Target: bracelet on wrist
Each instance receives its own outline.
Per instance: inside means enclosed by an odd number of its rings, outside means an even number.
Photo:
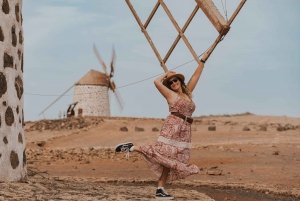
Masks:
[[[207,62],[205,60],[201,59],[200,61],[204,63]]]

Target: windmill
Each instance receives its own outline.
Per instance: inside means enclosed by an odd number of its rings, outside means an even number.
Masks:
[[[108,73],[107,68],[98,51],[94,43],[93,48],[94,52],[104,71],[104,73],[92,69],[66,91],[61,95],[38,115],[41,115],[70,90],[74,87],[73,103],[69,105],[67,112],[67,117],[74,116],[110,116],[109,90],[111,90],[115,97],[117,101],[120,111],[122,111],[123,107],[123,102],[119,93],[117,89],[116,90],[116,85],[113,79],[116,61],[116,54],[113,46],[112,53],[112,58],[110,64],[110,73]]]
[[[112,53],[112,57],[110,65],[111,71],[110,69],[110,74],[108,74],[106,66],[99,53],[97,47],[96,49],[95,43],[93,46],[94,52],[104,71],[106,75],[108,84],[108,87],[111,91],[112,89],[113,94],[114,94],[120,109],[121,111],[123,108],[123,102],[119,93],[117,89],[116,90],[116,85],[112,78],[113,78],[114,74],[114,70],[116,61],[116,55],[114,47],[113,46]]]

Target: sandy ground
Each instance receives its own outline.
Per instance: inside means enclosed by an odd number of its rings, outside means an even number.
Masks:
[[[156,127],[160,129],[163,123],[163,119],[131,118],[105,118],[99,124],[80,129],[53,131],[47,130],[26,132],[27,152],[27,158],[29,173],[28,183],[18,184],[0,183],[0,200],[147,200],[153,200],[157,178],[149,170],[139,154],[133,152],[127,160],[124,154],[115,154],[113,148],[117,143],[130,141],[137,145],[155,144],[159,132],[153,132],[151,128]],[[177,181],[167,185],[168,192],[179,200],[243,200],[248,201],[261,200],[270,201],[278,200],[283,201],[300,199],[300,129],[281,131],[277,131],[278,125],[290,124],[295,126],[300,125],[300,118],[248,115],[236,116],[214,116],[199,118],[192,126],[192,150],[190,163],[197,165],[201,169],[200,174],[191,176],[183,180]],[[216,131],[208,131],[208,126],[216,125]],[[139,132],[135,131],[136,125],[146,130]],[[128,127],[128,132],[119,131],[122,126]],[[44,147],[37,146],[38,141],[45,141]],[[35,168],[47,173],[35,174]],[[17,199],[15,188],[22,192]],[[34,122],[26,123],[26,129],[30,127]],[[260,131],[261,126],[267,127],[267,131]],[[242,131],[246,125],[251,131]]]

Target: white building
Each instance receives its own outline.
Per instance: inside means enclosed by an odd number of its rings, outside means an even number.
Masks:
[[[108,89],[109,91],[109,83],[106,75],[105,74],[95,70],[91,70],[85,75],[75,84],[73,101],[78,102],[74,108],[75,116],[110,116],[110,107]]]

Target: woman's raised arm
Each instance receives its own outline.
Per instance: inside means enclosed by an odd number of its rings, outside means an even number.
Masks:
[[[187,85],[188,88],[190,92],[192,92],[196,86],[201,75],[204,67],[204,64],[208,56],[208,54],[209,50],[207,51],[203,54],[203,56],[201,60],[202,61],[196,69],[194,73],[190,79]]]
[[[156,87],[159,91],[166,99],[168,103],[172,103],[177,96],[175,95],[177,94],[165,86],[163,85],[162,81],[166,78],[168,77],[169,73],[171,73],[174,71],[169,71],[155,79],[154,83]]]

